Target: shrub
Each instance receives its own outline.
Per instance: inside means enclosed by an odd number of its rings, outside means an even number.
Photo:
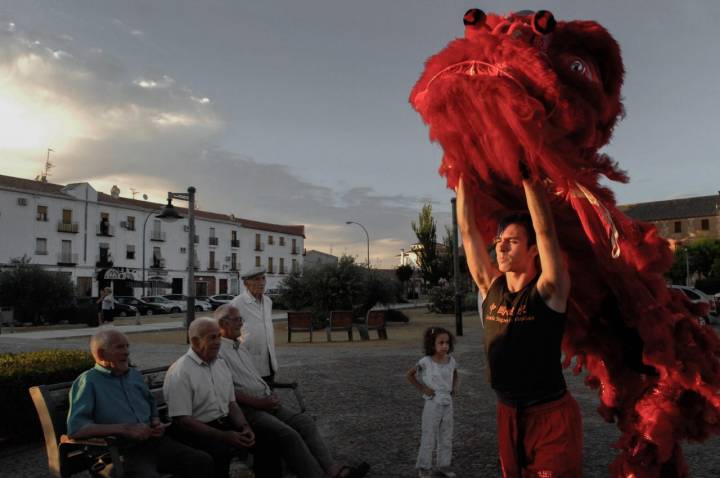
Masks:
[[[52,321],[55,317],[55,310],[59,307],[71,305],[74,295],[73,285],[68,277],[60,273],[48,271],[37,265],[24,263],[19,263],[11,270],[0,273],[0,304],[13,307],[15,311],[15,320],[22,322],[40,323]]]
[[[0,411],[0,437],[3,441],[18,442],[38,441],[42,439],[41,427],[28,390],[31,386],[72,381],[81,373],[95,365],[92,357],[88,352],[69,350],[43,350],[45,351],[0,354]]]
[[[433,287],[429,292],[429,296],[430,304],[428,304],[429,311],[438,313],[447,314],[455,312],[455,290],[453,285]],[[466,292],[462,298],[462,311],[477,311],[478,302],[477,301],[477,292]]]
[[[401,290],[400,283],[366,268],[357,265],[352,257],[342,256],[337,264],[318,265],[304,271],[304,275],[292,274],[285,278],[279,287],[279,298],[292,310],[309,310],[313,312],[317,325],[323,325],[331,310],[353,310],[356,316],[364,316],[367,311],[377,304],[387,304],[397,300]]]
[[[397,322],[408,323],[410,319],[406,314],[399,310],[394,309],[390,309],[386,311],[385,318],[387,322]]]

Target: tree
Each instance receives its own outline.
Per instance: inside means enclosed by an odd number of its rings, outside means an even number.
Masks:
[[[27,322],[38,323],[51,320],[56,310],[72,303],[74,299],[74,290],[70,279],[62,273],[47,271],[36,265],[29,264],[25,261],[19,260],[13,269],[0,273],[0,304],[15,308],[15,316],[18,320]]]
[[[354,310],[358,316],[363,314],[377,303],[386,304],[396,300],[400,291],[397,282],[383,278],[367,268],[357,265],[351,256],[342,256],[337,264],[324,264],[305,270],[304,275],[291,274],[280,285],[280,299],[295,310],[306,309],[312,310],[318,323],[327,318],[331,310]]]
[[[417,224],[413,220],[411,226],[418,240],[418,246],[416,252],[418,260],[418,264],[425,282],[431,285],[435,285],[439,279],[438,268],[436,222],[432,215],[432,206],[429,202],[424,204],[419,215]]]
[[[413,273],[413,269],[410,265],[404,264],[406,265],[401,265],[396,268],[395,272],[398,279],[402,285],[403,292],[407,292],[407,283],[412,277]]]

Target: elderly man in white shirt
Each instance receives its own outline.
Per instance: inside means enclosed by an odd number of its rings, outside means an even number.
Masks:
[[[218,308],[214,315],[218,322],[222,337],[219,355],[227,364],[231,372],[237,400],[259,440],[274,443],[276,455],[282,457],[290,469],[300,478],[320,478],[327,477],[358,478],[366,475],[370,466],[364,463],[356,467],[345,466],[335,463],[312,418],[301,412],[297,412],[283,407],[278,396],[274,393],[255,368],[252,358],[245,346],[239,339],[243,325],[243,318],[237,308],[228,304]]]
[[[229,473],[229,462],[238,449],[249,449],[255,445],[255,436],[236,401],[231,372],[223,360],[217,358],[220,347],[220,335],[217,322],[209,318],[198,318],[191,323],[189,329],[191,348],[170,367],[165,377],[163,392],[168,408],[168,412],[175,424],[173,435],[176,439],[190,446],[208,452],[214,459],[214,476],[218,478],[227,478]]]
[[[259,267],[250,270],[241,276],[246,289],[231,301],[231,305],[238,309],[244,320],[243,341],[253,360],[256,369],[265,381],[271,383],[278,368],[275,348],[274,331],[272,320],[272,300],[264,294],[266,281],[264,268]]]

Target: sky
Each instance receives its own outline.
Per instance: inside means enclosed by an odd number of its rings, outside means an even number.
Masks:
[[[427,58],[463,34],[462,15],[471,6],[502,13],[526,9],[550,9],[558,19],[593,19],[603,24],[620,43],[627,72],[623,92],[626,112],[607,151],[632,177],[628,185],[611,185],[621,204],[718,193],[720,173],[720,65],[717,48],[720,3],[715,0],[604,0],[486,1],[481,3],[447,0],[214,0],[180,1],[158,0],[0,0],[0,174],[32,178],[42,171],[48,148],[53,148],[49,181],[61,184],[86,181],[107,194],[117,184],[122,196],[163,200],[169,191],[180,192],[195,185],[200,208],[255,220],[306,226],[306,247],[340,255],[346,253],[365,259],[365,232],[345,221],[361,222],[369,232],[373,266],[396,267],[400,251],[416,241],[411,226],[424,202],[432,202],[440,237],[449,221],[451,192],[437,172],[441,157],[440,147],[429,142],[427,130],[406,100]]]

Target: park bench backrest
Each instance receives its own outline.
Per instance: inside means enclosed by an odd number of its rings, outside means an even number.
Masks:
[[[332,330],[346,330],[353,325],[353,311],[331,311],[330,314],[329,325]]]
[[[312,313],[308,312],[288,312],[288,328],[292,330],[306,331],[311,330],[312,326]]]
[[[372,329],[385,328],[385,312],[381,310],[372,310],[367,312],[366,324],[368,329]]]
[[[69,407],[69,392],[73,382],[64,382],[55,384],[34,386],[30,387],[29,391],[39,417],[45,440],[49,469],[52,476],[65,476],[61,469],[61,461],[59,446],[62,435],[67,434],[67,418]],[[162,392],[162,387],[165,373],[169,367],[160,367],[141,371],[142,374],[156,401],[161,420],[167,421],[167,408]]]

